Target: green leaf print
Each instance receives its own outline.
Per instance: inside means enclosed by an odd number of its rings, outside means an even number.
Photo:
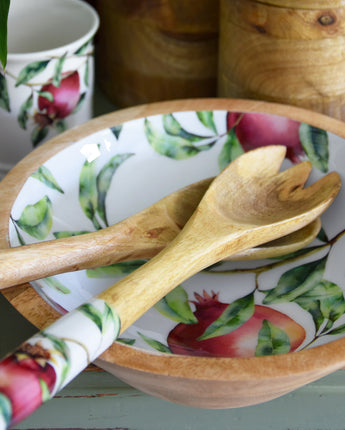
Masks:
[[[65,294],[70,294],[71,292],[71,290],[70,290],[62,284],[59,280],[54,277],[47,277],[45,278],[44,279],[44,283],[49,287],[60,293]]]
[[[345,303],[343,291],[338,285],[326,280],[321,280],[317,285],[295,299],[295,302],[312,315],[317,332],[326,320],[327,322],[323,328],[323,332],[328,331],[333,325],[345,312]]]
[[[135,344],[136,340],[134,339],[128,338],[124,338],[120,337],[122,338],[117,338],[116,341],[117,342],[127,345],[131,346]]]
[[[186,292],[182,286],[178,286],[168,294],[159,301],[154,307],[155,309],[163,315],[175,321],[184,323],[189,324],[197,323],[197,319],[194,315],[189,304],[188,297]]]
[[[53,122],[55,130],[59,133],[61,133],[67,130],[67,125],[65,121],[63,120],[57,120]]]
[[[115,324],[115,328],[119,327],[120,325],[119,317],[114,315],[113,311],[107,303],[105,303],[105,308],[103,313],[93,305],[90,303],[85,303],[78,307],[78,311],[82,312],[86,316],[93,321],[103,335],[111,327]]]
[[[322,259],[301,265],[293,268],[285,272],[280,278],[276,287],[270,290],[264,292],[266,296],[263,301],[264,304],[275,304],[293,301],[298,297],[308,292],[312,288],[318,285],[322,280],[327,260],[327,256]]]
[[[340,335],[345,334],[345,324],[343,324],[335,328],[327,333],[329,335]]]
[[[101,332],[103,332],[103,318],[102,314],[96,307],[89,303],[86,303],[78,307],[78,310],[88,317],[90,319],[91,319]]]
[[[37,95],[40,97],[46,98],[48,101],[53,102],[54,102],[54,97],[52,93],[48,91],[37,91]]]
[[[177,160],[182,160],[197,155],[200,151],[209,150],[215,143],[215,141],[199,146],[195,146],[191,141],[183,137],[171,135],[154,127],[152,123],[146,118],[144,124],[144,129],[146,137],[149,143],[156,152],[164,156]]]
[[[86,94],[87,96],[86,92],[85,92],[81,94],[77,104],[75,108],[73,110],[71,114],[76,114],[81,108],[83,104],[85,99],[86,99]]]
[[[79,48],[77,49],[79,50],[75,51],[74,55],[81,56],[86,54],[89,46],[90,44],[90,40],[89,40]]]
[[[11,111],[10,106],[10,102],[9,98],[7,82],[6,77],[2,74],[0,72],[0,107],[8,112],[10,112]]]
[[[4,395],[4,394],[0,392],[0,417],[1,415],[4,419],[7,425],[9,425],[12,417],[12,408],[11,403],[8,397]]]
[[[138,331],[139,336],[150,346],[154,349],[160,352],[164,353],[171,354],[171,351],[169,347],[158,341],[153,339],[150,337],[146,336],[143,334],[139,332]]]
[[[41,378],[39,378],[39,382],[41,390],[42,401],[43,403],[51,399],[51,395],[47,384],[46,381]]]
[[[123,125],[121,124],[116,126],[115,126],[111,128],[110,129],[112,133],[113,133],[117,140],[118,139],[119,139],[120,134],[123,128]]]
[[[89,278],[105,278],[124,275],[131,273],[135,270],[141,266],[146,263],[146,260],[132,260],[132,261],[116,263],[111,265],[101,267],[93,269],[87,269],[86,273]]]
[[[54,86],[59,87],[62,77],[62,73],[63,65],[65,61],[67,55],[67,51],[64,55],[57,60],[55,65],[53,79],[52,77],[52,82]]]
[[[96,230],[98,230],[102,228],[98,221],[97,222],[96,214],[98,203],[97,180],[96,164],[96,160],[90,162],[86,160],[81,170],[79,181],[79,202],[82,209],[85,214],[92,222]]]
[[[22,129],[26,130],[27,123],[29,116],[29,112],[32,108],[33,104],[33,95],[31,94],[22,104],[20,107],[19,113],[17,118],[18,122],[18,123]]]
[[[190,142],[198,142],[203,139],[208,138],[204,136],[202,136],[196,135],[185,130],[175,118],[172,114],[166,114],[162,116],[162,120],[164,129],[169,135],[176,136],[186,139]],[[207,136],[209,137],[213,137],[211,136]]]
[[[37,75],[43,71],[47,66],[50,61],[51,60],[47,60],[43,61],[36,61],[31,63],[26,66],[20,71],[19,75],[15,84],[16,87],[22,84],[24,84],[28,82]]]
[[[48,235],[52,226],[52,204],[48,196],[44,196],[43,198],[36,203],[32,205],[27,205],[24,209],[19,219],[15,221],[19,228],[24,231],[31,236],[37,239],[42,240]]]
[[[43,165],[42,165],[31,175],[33,179],[34,178],[38,180],[50,188],[55,190],[63,194],[64,192],[57,182],[53,175],[49,169]]]
[[[32,130],[31,135],[31,141],[34,147],[35,147],[40,143],[47,137],[49,130],[49,128],[47,127],[42,127],[39,125],[38,125]]]
[[[12,221],[16,232],[19,244],[23,246],[24,244],[25,246],[25,242],[21,234],[20,233],[20,232],[17,225],[16,224],[15,220],[14,220],[11,218]]]
[[[128,153],[123,154],[118,154],[114,156],[106,163],[97,176],[96,182],[97,184],[98,201],[97,206],[97,212],[102,220],[106,226],[110,225],[108,223],[105,204],[107,193],[110,187],[113,176],[120,165],[130,157],[135,154]]]
[[[89,85],[89,70],[90,66],[89,65],[89,61],[87,61],[85,65],[84,78],[84,83],[87,88]]]
[[[196,113],[198,118],[205,127],[206,127],[215,133],[217,133],[217,130],[214,122],[213,113],[212,111],[199,111]]]
[[[235,159],[244,153],[244,151],[236,135],[234,127],[227,133],[226,141],[218,157],[218,164],[221,171],[230,163]]]
[[[62,339],[58,337],[48,333],[44,331],[40,331],[40,335],[50,340],[56,352],[60,354],[64,361],[62,368],[61,377],[59,385],[60,387],[63,386],[65,380],[68,375],[70,367],[71,367],[70,359],[69,348],[65,341]]]
[[[69,237],[82,235],[85,234],[90,233],[90,231],[82,230],[80,231],[63,231],[53,232],[53,234],[56,239],[65,238]]]
[[[263,356],[283,354],[289,352],[291,347],[289,338],[287,334],[280,328],[273,324],[267,320],[263,320],[262,328],[260,329],[258,338],[258,342],[255,353],[255,356]]]
[[[228,305],[221,315],[214,322],[210,324],[202,335],[197,340],[203,340],[227,334],[235,330],[243,324],[250,319],[254,312],[254,296],[251,292],[251,294],[239,299]]]
[[[3,68],[4,69],[5,69],[7,61],[7,23],[10,4],[10,0],[2,0],[0,3],[0,22],[2,23],[0,27],[0,61]]]
[[[329,148],[328,135],[326,131],[312,126],[305,123],[301,123],[299,130],[299,135],[301,144],[307,156],[314,166],[323,172],[328,172]]]

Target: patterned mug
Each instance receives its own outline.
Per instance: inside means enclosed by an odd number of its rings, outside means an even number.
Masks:
[[[31,151],[34,147],[64,130],[89,120],[92,116],[92,102],[94,78],[93,61],[93,38],[99,26],[99,18],[95,10],[83,0],[11,0],[8,22],[8,56],[6,70],[0,69],[0,125],[2,137],[0,147],[0,177],[9,171],[17,162]]]

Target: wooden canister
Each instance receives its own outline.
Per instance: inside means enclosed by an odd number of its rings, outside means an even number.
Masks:
[[[219,0],[99,0],[96,5],[101,21],[97,42],[96,61],[97,79],[102,90],[117,107],[124,107],[144,103],[172,99],[215,96],[217,91],[217,69]]]
[[[218,82],[218,96],[259,99],[289,104],[314,110],[345,121],[345,0],[220,0],[220,32]]]

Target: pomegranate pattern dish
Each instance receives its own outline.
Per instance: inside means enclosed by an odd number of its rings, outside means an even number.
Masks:
[[[215,175],[242,153],[264,145],[281,144],[288,148],[284,168],[309,158],[313,166],[311,181],[316,180],[331,170],[342,171],[345,158],[345,145],[341,138],[321,129],[280,116],[260,113],[225,112],[221,111],[177,112],[138,119],[95,133],[73,144],[47,161],[27,180],[13,207],[9,221],[11,246],[84,233],[104,228],[148,206],[174,190],[201,179]],[[338,216],[345,204],[344,190],[340,193],[335,203],[323,218],[321,232],[311,245],[295,253],[268,260],[220,262],[189,279],[166,296],[129,328],[117,341],[153,354],[174,354],[225,357],[249,357],[289,353],[325,343],[345,335],[345,316],[344,281],[339,269],[344,247],[345,220]],[[88,270],[54,276],[31,283],[45,300],[62,314],[74,310],[122,277],[144,264],[143,259]],[[47,97],[38,106],[48,116],[52,110]],[[62,117],[66,110],[53,111]]]
[[[66,121],[71,115],[75,115],[83,105],[90,82],[90,73],[93,51],[93,41],[89,41],[72,53],[66,53],[59,58],[53,57],[35,61],[28,64],[18,71],[14,71],[9,68],[0,71],[0,107],[7,112],[11,112],[13,108],[9,90],[9,81],[25,95],[17,113],[18,126],[29,133],[32,146],[35,147],[45,139],[52,136],[52,131],[56,134],[67,129]],[[69,69],[71,64],[74,69]]]

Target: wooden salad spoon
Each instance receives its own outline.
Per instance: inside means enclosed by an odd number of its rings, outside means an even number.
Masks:
[[[0,289],[2,289],[41,278],[67,272],[104,266],[119,262],[140,259],[150,259],[168,245],[178,234],[191,216],[214,178],[209,178],[187,186],[170,194],[164,198],[145,209],[112,226],[90,233],[0,250]],[[317,219],[310,224],[295,232],[266,244],[233,255],[228,259],[235,260],[259,259],[277,257],[294,252],[304,247],[314,240],[321,228],[321,219]]]
[[[18,411],[15,402],[21,397],[20,420],[40,405],[37,401],[37,367],[30,365],[27,370],[32,376],[17,384],[19,377],[16,372],[18,360],[24,357],[39,361],[40,366],[49,370],[51,384],[44,382],[42,401],[51,397],[111,345],[113,341],[152,306],[188,277],[226,257],[293,232],[310,223],[328,208],[336,196],[341,186],[340,177],[335,171],[303,189],[311,169],[310,162],[304,162],[279,173],[280,166],[285,156],[285,146],[271,146],[257,149],[240,156],[213,181],[201,201],[181,232],[165,249],[131,274],[47,327],[24,343],[13,353],[0,362],[0,388],[3,403],[9,407],[0,409],[0,428],[17,423],[19,418],[10,411]],[[28,407],[23,411],[24,397]],[[225,315],[231,319],[231,312]],[[218,327],[217,335],[222,334]]]

